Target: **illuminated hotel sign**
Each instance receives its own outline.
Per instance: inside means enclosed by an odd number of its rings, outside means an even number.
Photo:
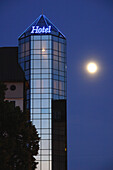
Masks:
[[[38,26],[32,26],[32,30],[31,32],[32,34],[36,34],[47,33],[45,34],[50,33],[51,33],[51,26],[45,27],[44,25],[42,28]]]

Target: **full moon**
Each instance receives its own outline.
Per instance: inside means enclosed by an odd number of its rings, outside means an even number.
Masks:
[[[97,72],[97,64],[93,63],[88,63],[87,68],[88,72],[93,74]]]

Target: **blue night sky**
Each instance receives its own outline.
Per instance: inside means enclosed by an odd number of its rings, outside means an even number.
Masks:
[[[44,14],[67,36],[67,52],[68,74],[68,170],[113,170],[113,1],[111,0],[58,0],[57,1],[51,0],[45,0],[41,1],[35,0],[0,0],[0,19],[1,23],[0,28],[0,47],[7,46],[17,46],[17,38],[42,12],[43,7]],[[97,74],[93,75],[88,74],[84,68],[87,62],[94,61],[99,65],[99,70]]]

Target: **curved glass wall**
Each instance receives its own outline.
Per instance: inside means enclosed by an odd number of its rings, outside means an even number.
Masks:
[[[66,40],[62,38],[56,36],[50,35],[30,35],[32,36],[21,38],[19,40],[19,54],[18,61],[25,72],[25,76],[28,84],[28,88],[26,94],[26,106],[30,111],[30,118],[35,126],[41,138],[40,143],[40,148],[39,153],[36,157],[36,161],[40,163],[38,165],[36,170],[67,170],[67,149],[66,118]]]

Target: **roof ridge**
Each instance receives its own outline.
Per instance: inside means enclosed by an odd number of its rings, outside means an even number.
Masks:
[[[48,27],[48,24],[45,18],[45,15],[43,15],[44,19],[44,20],[46,23]]]
[[[65,36],[54,24],[45,16],[48,20],[55,28],[57,30],[65,37]]]
[[[18,39],[30,28],[33,24],[34,23],[38,20],[39,22],[39,18],[40,19],[42,15],[41,15],[28,27],[18,38]],[[37,24],[37,23],[36,22],[36,24]]]

